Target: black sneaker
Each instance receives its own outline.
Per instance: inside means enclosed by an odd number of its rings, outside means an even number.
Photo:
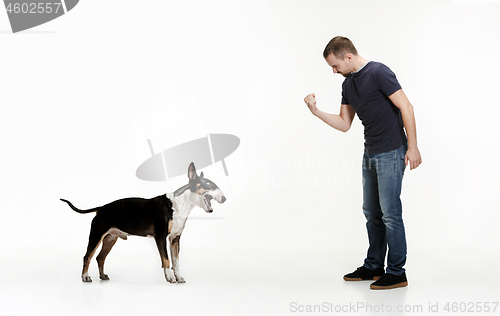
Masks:
[[[363,266],[358,268],[357,269],[357,270],[351,273],[345,275],[343,278],[346,281],[354,281],[373,280],[378,280],[385,272],[386,271],[382,268],[374,270],[369,269]]]
[[[406,287],[408,284],[405,272],[403,274],[398,276],[398,275],[387,273],[385,273],[382,277],[375,282],[370,285],[370,288],[376,290],[392,289],[402,287]]]

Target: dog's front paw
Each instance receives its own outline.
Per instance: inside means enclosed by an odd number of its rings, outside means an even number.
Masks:
[[[176,276],[178,275],[174,276],[176,277],[177,283],[186,283],[184,278],[180,276]]]
[[[90,276],[86,273],[82,275],[82,281],[85,282],[92,282],[92,280]]]
[[[165,268],[164,271],[165,276],[166,280],[170,283],[177,283],[176,278],[173,273],[169,268]]]
[[[105,274],[101,274],[103,275],[100,275],[100,279],[104,281],[109,280],[110,280],[109,276]]]

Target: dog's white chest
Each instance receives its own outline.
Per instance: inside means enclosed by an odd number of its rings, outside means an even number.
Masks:
[[[174,212],[170,227],[169,231],[169,235],[173,237],[178,236],[180,236],[185,226],[185,225],[187,218],[181,218],[177,212]]]
[[[194,203],[184,195],[181,197],[174,197],[173,194],[167,194],[167,196],[173,203],[172,207],[173,211],[171,223],[170,221],[169,226],[169,235],[172,237],[180,236],[185,226],[186,222],[191,210],[194,206]]]

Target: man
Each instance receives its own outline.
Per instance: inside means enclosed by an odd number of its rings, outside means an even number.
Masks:
[[[407,249],[400,197],[403,174],[406,166],[410,165],[410,169],[416,169],[422,162],[417,144],[416,127],[413,108],[398,82],[394,73],[384,64],[368,60],[360,56],[353,44],[348,38],[337,36],[330,41],[324,51],[323,56],[334,73],[339,73],[345,77],[342,87],[342,101],[339,115],[325,113],[317,108],[315,94],[310,94],[303,99],[313,114],[332,127],[346,133],[350,128],[356,113],[364,126],[365,148],[362,171],[363,179],[363,211],[367,221],[366,225],[369,239],[369,246],[364,264],[355,271],[344,276],[345,281],[376,280],[370,285],[370,289],[390,289],[408,286],[405,269]],[[387,250],[387,269],[383,270]]]

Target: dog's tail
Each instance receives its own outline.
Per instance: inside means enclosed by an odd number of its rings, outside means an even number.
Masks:
[[[72,203],[67,200],[63,199],[59,199],[62,201],[67,203],[71,208],[72,209],[77,212],[83,214],[89,213],[96,212],[99,210],[99,207],[87,210],[81,210],[75,207]]]

